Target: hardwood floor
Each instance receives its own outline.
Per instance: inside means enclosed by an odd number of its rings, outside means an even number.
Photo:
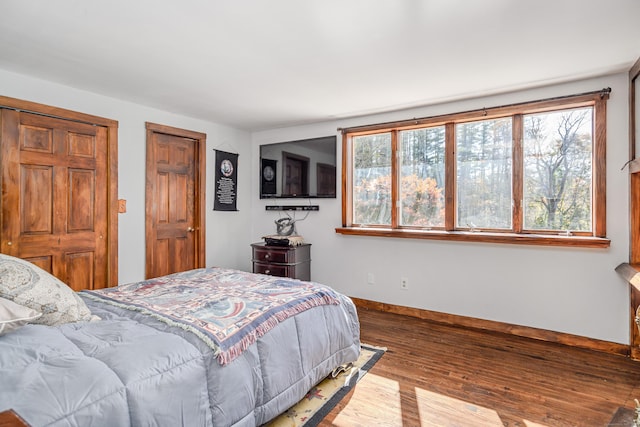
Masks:
[[[634,408],[634,398],[640,399],[640,364],[622,356],[496,333],[454,327],[405,316],[360,308],[361,340],[365,343],[389,348],[387,352],[375,366],[323,421],[321,426],[512,426],[532,427],[553,426],[607,426],[619,407]]]

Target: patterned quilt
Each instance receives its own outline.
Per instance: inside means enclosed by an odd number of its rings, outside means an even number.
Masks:
[[[260,275],[240,271],[213,267],[193,270],[106,289],[81,292],[86,296],[115,306],[148,314],[163,322],[193,332],[212,348],[220,364],[228,364],[259,338],[282,321],[298,313],[320,305],[339,304],[339,299],[333,290],[320,284],[272,276]]]

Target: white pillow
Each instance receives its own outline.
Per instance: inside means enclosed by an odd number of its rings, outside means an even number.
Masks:
[[[40,317],[42,314],[30,308],[19,305],[10,300],[4,298],[0,298],[0,335],[1,335],[11,332]]]
[[[0,254],[0,297],[8,299],[18,304],[32,309],[43,314],[32,323],[44,324],[52,326],[84,320],[91,320],[91,312],[81,298],[70,288],[58,279],[30,262],[4,254]]]

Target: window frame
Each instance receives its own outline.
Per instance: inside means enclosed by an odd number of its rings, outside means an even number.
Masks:
[[[610,241],[606,236],[606,105],[611,89],[606,88],[598,91],[552,98],[436,116],[339,129],[342,133],[342,226],[335,229],[338,234],[384,237],[411,238],[476,242],[585,247],[610,247]],[[581,107],[593,107],[592,188],[592,232],[565,234],[555,230],[533,231],[523,229],[523,138],[523,115],[548,112]],[[455,124],[504,117],[512,117],[512,195],[513,199],[512,214],[512,230],[502,231],[494,230],[455,228],[456,200],[455,195],[456,185]],[[399,161],[399,131],[445,125],[445,219],[443,228],[433,229],[399,225],[399,200],[400,192]],[[392,207],[391,225],[353,224],[353,137],[391,132],[392,156]]]

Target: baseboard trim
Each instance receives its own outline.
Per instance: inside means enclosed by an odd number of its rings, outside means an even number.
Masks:
[[[508,334],[571,346],[626,356],[630,355],[629,346],[622,344],[564,333],[488,320],[481,319],[397,305],[351,297],[358,309],[368,309],[415,317],[421,319],[454,326]]]

